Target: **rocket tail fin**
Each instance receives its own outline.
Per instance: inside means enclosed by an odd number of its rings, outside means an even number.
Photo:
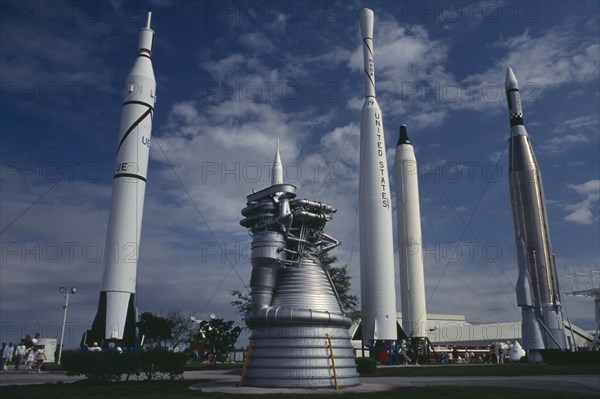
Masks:
[[[101,343],[104,339],[104,335],[106,320],[107,301],[106,292],[102,291],[100,294],[99,302],[97,312],[92,325],[91,329],[86,331],[85,344],[91,346],[95,342]]]
[[[98,309],[90,330],[87,330],[81,342],[89,346],[96,342],[104,348],[108,338],[105,336],[107,305],[107,292],[103,290],[100,294]],[[125,326],[123,336],[121,340],[119,340],[119,346],[126,348],[137,348],[137,314],[135,304],[135,294],[131,294],[128,305]]]
[[[516,287],[517,305],[521,307],[534,307],[531,279],[528,268],[527,261],[527,256],[525,242],[521,236],[517,241],[518,272],[518,278]]]

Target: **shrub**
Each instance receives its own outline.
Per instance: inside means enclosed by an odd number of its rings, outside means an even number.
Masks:
[[[131,358],[127,355],[120,354],[116,352],[81,352],[69,351],[62,354],[62,368],[66,371],[68,376],[83,375],[91,380],[102,381],[119,381],[122,375],[128,372],[131,367]]]
[[[155,379],[158,373],[165,375],[168,375],[170,380],[182,379],[187,357],[185,353],[177,353],[158,350],[139,352],[139,371],[143,372],[148,380],[152,380]]]
[[[376,370],[377,364],[376,360],[375,358],[365,357],[359,357],[355,359],[358,373],[372,373]]]
[[[66,371],[68,376],[83,375],[91,380],[100,381],[120,381],[124,373],[128,375],[141,372],[145,374],[147,380],[155,380],[158,374],[165,375],[171,380],[182,379],[186,360],[185,354],[162,351],[156,351],[121,353],[108,351],[96,352],[79,352],[72,351],[62,353],[62,368]]]

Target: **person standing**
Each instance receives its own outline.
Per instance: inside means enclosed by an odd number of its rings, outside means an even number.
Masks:
[[[31,370],[35,356],[33,348],[29,348],[27,353],[26,362],[26,370]]]
[[[467,364],[471,362],[471,359],[470,354],[468,350],[465,350],[464,355],[464,360],[466,364],[467,362]]]
[[[12,343],[9,343],[7,347],[4,348],[3,355],[4,360],[3,369],[4,371],[8,370],[8,366],[12,360],[14,352],[14,347]]]
[[[15,368],[16,370],[20,369],[21,363],[23,362],[27,352],[26,347],[24,343],[24,341],[21,341],[19,345],[16,348],[16,359]]]
[[[453,362],[454,363],[458,363],[459,355],[458,349],[455,345],[452,352]]]
[[[6,362],[6,358],[8,354],[8,347],[6,342],[2,342],[2,346],[0,351],[1,353],[1,357],[0,370],[4,371],[8,369],[5,366]]]
[[[500,343],[495,346],[495,353],[498,365],[499,364],[503,364],[504,362],[504,355],[503,350]]]
[[[36,352],[36,368],[37,372],[41,372],[41,368],[46,359],[45,350],[45,346],[43,345],[42,344]]]
[[[94,342],[92,346],[92,347],[89,348],[89,351],[94,352],[98,352],[102,351],[102,349],[98,344],[97,342]]]

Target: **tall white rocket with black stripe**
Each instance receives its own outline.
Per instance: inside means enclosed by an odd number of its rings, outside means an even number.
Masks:
[[[136,316],[134,298],[136,290],[137,269],[149,154],[151,137],[153,112],[156,99],[156,84],[151,59],[155,33],[150,27],[152,11],[148,10],[146,26],[140,30],[137,57],[126,81],[123,92],[123,102],[114,174],[112,198],[104,257],[105,265],[99,308],[87,341],[97,341],[120,340],[126,346],[133,346],[136,338],[135,329]]]
[[[359,177],[359,217],[360,239],[361,282],[362,334],[363,343],[368,346],[374,345],[376,340],[397,341],[395,283],[391,202],[382,114],[376,99],[373,51],[373,37],[374,15],[371,9],[362,9],[360,16],[360,22],[363,44],[364,66],[365,100],[361,113]]]

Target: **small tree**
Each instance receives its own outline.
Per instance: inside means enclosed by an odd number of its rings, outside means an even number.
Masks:
[[[198,341],[203,341],[211,348],[211,352],[215,355],[215,361],[217,355],[224,355],[234,348],[236,342],[243,328],[234,325],[234,321],[224,321],[224,319],[213,318],[207,323],[201,326],[198,336]]]
[[[193,323],[189,315],[185,315],[180,309],[175,310],[169,310],[165,317],[158,316],[150,312],[145,312],[140,315],[138,321],[138,325],[140,336],[145,335],[145,343],[151,346],[158,346],[165,349],[171,348],[173,350],[182,343],[187,341],[192,336],[192,331]]]
[[[168,320],[162,317],[156,315],[150,312],[144,312],[139,317],[138,321],[139,335],[145,337],[145,343],[152,345],[161,347],[163,346],[163,342],[170,338],[171,334],[171,326]]]
[[[171,348],[174,349],[180,344],[188,341],[192,333],[193,323],[191,319],[191,315],[186,315],[179,309],[174,310],[169,310],[164,318],[168,321],[170,328],[169,340],[171,341]]]
[[[244,317],[250,311],[252,307],[251,303],[251,297],[249,293],[245,294],[238,290],[233,290],[229,292],[235,299],[229,303],[236,309],[237,313]]]

